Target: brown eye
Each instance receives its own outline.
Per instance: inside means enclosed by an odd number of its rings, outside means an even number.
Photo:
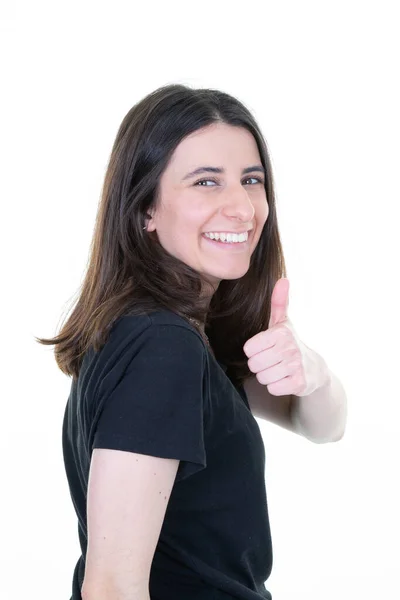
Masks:
[[[247,181],[251,179],[252,179],[256,181],[256,183],[264,184],[264,181],[262,179],[255,177],[250,177],[243,181]],[[253,183],[252,185],[254,185]]]
[[[215,183],[218,183],[213,179],[203,179],[198,181],[194,184],[195,186],[201,183],[203,183],[211,181]],[[201,187],[210,187],[210,186],[198,186]],[[214,186],[211,186],[211,188],[212,187]]]
[[[214,179],[201,179],[194,183],[194,186],[203,187],[209,187],[211,186],[204,185],[200,186],[199,184],[210,182],[212,182],[216,184],[219,182]],[[242,181],[245,182],[253,180],[256,182],[250,185],[254,185],[258,183],[264,185],[264,183],[263,179],[256,177],[249,177],[245,179]]]

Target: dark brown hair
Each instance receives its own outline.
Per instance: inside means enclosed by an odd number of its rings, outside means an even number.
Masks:
[[[205,323],[205,330],[216,358],[227,367],[227,375],[239,385],[251,375],[243,349],[244,343],[260,331],[268,328],[272,290],[277,280],[287,275],[278,228],[272,170],[266,142],[250,111],[237,99],[221,91],[213,89],[192,89],[178,83],[160,88],[149,94],[130,109],[120,125],[110,156],[95,224],[87,270],[74,308],[57,336],[51,339],[35,338],[40,344],[55,345],[55,359],[62,372],[77,379],[84,353],[91,345],[96,352],[103,346],[113,323],[123,315],[148,314],[161,308],[170,310],[185,318],[191,317]],[[203,284],[199,273],[166,251],[159,242],[156,233],[144,231],[149,208],[158,205],[160,178],[178,144],[190,133],[217,122],[245,128],[254,136],[266,175],[265,187],[269,213],[257,246],[252,255],[248,272],[237,280],[222,280],[206,307],[202,294]]]

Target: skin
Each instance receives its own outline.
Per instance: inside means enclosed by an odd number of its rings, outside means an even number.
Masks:
[[[214,292],[217,288],[222,279],[236,279],[242,277],[249,269],[251,255],[257,245],[269,212],[264,183],[264,173],[254,170],[242,175],[242,170],[251,166],[262,165],[256,142],[249,130],[222,123],[217,123],[198,130],[181,141],[161,177],[160,184],[160,201],[157,208],[149,211],[151,217],[147,225],[147,231],[156,231],[160,242],[167,251],[200,273],[205,282],[211,284]],[[241,252],[222,249],[202,237],[202,232],[227,232],[242,231],[253,228],[249,235],[248,247]],[[184,179],[188,173],[202,166],[222,167],[226,173],[203,173]]]

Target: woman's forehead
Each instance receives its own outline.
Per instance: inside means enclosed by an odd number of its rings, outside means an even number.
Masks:
[[[216,127],[199,130],[183,139],[175,150],[166,169],[176,178],[182,179],[197,169],[208,167],[219,169],[234,169],[240,172],[245,168],[260,163],[260,157],[257,145],[251,133],[243,128],[228,126],[222,130],[222,124],[218,124],[219,128],[217,132]]]

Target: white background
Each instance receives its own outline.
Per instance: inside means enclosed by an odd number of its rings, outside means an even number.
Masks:
[[[57,369],[52,348],[37,344],[32,336],[53,337],[83,277],[106,165],[119,124],[132,105],[158,86],[177,82],[196,87],[215,87],[239,97],[253,112],[269,144],[275,174],[278,215],[290,283],[289,316],[303,342],[320,353],[345,386],[350,407],[346,437],[338,443],[319,445],[260,420],[266,451],[266,477],[274,550],[274,569],[266,585],[275,600],[400,599],[399,568],[399,323],[399,88],[399,23],[395,1],[315,0],[236,3],[188,2],[1,2],[1,189],[2,333],[3,349],[1,385],[1,596],[8,599],[69,600],[73,569],[80,554],[76,519],[65,476],[61,445],[62,418],[71,381]]]

